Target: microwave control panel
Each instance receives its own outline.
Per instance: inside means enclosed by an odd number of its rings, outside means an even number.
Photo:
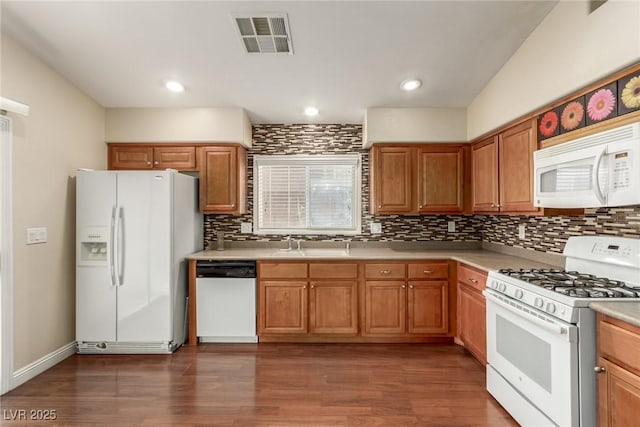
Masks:
[[[613,160],[613,187],[614,191],[627,189],[631,183],[631,156],[628,151],[625,151],[612,154]]]

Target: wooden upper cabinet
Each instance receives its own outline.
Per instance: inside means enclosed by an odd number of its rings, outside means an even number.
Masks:
[[[108,149],[108,169],[113,170],[140,170],[153,169],[153,146],[126,144],[119,145],[109,144]]]
[[[132,170],[165,169],[169,168],[181,171],[197,171],[196,150],[195,146],[183,145],[151,144],[132,144],[128,143],[118,144],[108,144],[108,168],[112,170]]]
[[[532,122],[528,121],[502,132],[499,136],[499,176],[500,210],[504,212],[531,212],[537,210],[533,205],[534,194],[533,181],[533,154],[537,147],[537,143]]]
[[[433,144],[422,146],[418,149],[418,171],[417,176],[418,212],[423,213],[462,213],[464,209],[463,191],[464,187],[464,146],[441,145]]]
[[[479,142],[472,147],[472,184],[473,192],[472,203],[474,212],[497,212],[499,203],[498,180],[498,137],[492,137]]]
[[[246,151],[243,147],[234,145],[226,146],[207,146],[201,147],[200,179],[200,210],[204,213],[214,213],[239,214],[246,213],[246,180],[247,168]]]
[[[541,211],[533,206],[533,154],[537,147],[537,144],[533,122],[529,120],[503,131],[499,134],[478,142],[472,148],[472,159],[473,213],[536,213]]]
[[[413,203],[413,148],[405,146],[394,147],[388,146],[374,146],[372,150],[371,163],[371,211],[375,214],[387,213],[391,214],[404,213],[412,213],[416,210]]]
[[[461,144],[421,144],[403,145],[389,144],[387,145],[374,145],[371,151],[370,179],[371,191],[371,213],[376,214],[461,213],[465,210],[464,190],[467,179],[467,168],[465,167],[467,147]]]
[[[169,168],[184,171],[196,170],[197,165],[196,158],[196,148],[193,146],[175,146],[171,147],[159,146],[153,147],[154,168],[161,169]]]

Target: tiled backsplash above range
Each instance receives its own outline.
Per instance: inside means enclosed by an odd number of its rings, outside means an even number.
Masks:
[[[369,161],[368,150],[362,148],[362,126],[341,124],[313,125],[296,124],[292,125],[253,125],[253,146],[248,152],[248,214],[241,216],[219,215],[205,215],[204,241],[214,241],[216,231],[225,231],[225,240],[242,241],[282,241],[284,236],[245,234],[240,233],[240,222],[253,222],[253,154],[291,154],[360,153],[362,157],[362,233],[357,236],[299,236],[305,240],[326,241],[347,240],[368,241],[482,241],[546,252],[561,253],[568,238],[573,235],[600,234],[640,238],[640,206],[630,208],[588,209],[584,217],[555,217],[434,215],[416,216],[383,215],[371,216],[369,206]],[[368,225],[370,221],[381,222],[383,234],[370,234]],[[526,224],[526,239],[518,239],[518,226],[521,222]],[[456,232],[447,232],[447,221],[456,221]]]
[[[568,238],[572,236],[589,235],[603,235],[636,238],[640,238],[640,205],[626,208],[615,208],[585,209],[585,216],[562,216],[540,217],[512,216],[486,216],[482,231],[483,241],[545,252],[561,253]],[[518,239],[518,224],[525,224],[525,239]]]

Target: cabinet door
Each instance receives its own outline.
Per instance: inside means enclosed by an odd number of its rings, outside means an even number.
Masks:
[[[307,281],[261,281],[260,285],[259,302],[259,333],[288,334],[307,334]]]
[[[409,213],[416,212],[413,202],[412,187],[412,167],[414,150],[410,147],[390,147],[386,146],[378,147],[373,146],[372,153],[373,166],[371,170],[373,187],[372,196],[372,213]]]
[[[533,205],[533,154],[537,147],[532,122],[525,122],[502,133],[499,137],[499,162],[500,208],[501,212],[529,212],[538,210]]]
[[[417,182],[418,186],[418,212],[423,213],[458,213],[463,212],[463,182],[464,178],[463,169],[464,152],[462,146],[430,145],[419,149]]]
[[[153,169],[153,148],[150,146],[128,145],[109,145],[108,156],[109,163],[108,168],[111,170],[128,170]]]
[[[448,281],[409,281],[408,302],[408,332],[416,334],[446,334],[448,331]]]
[[[598,386],[598,427],[636,427],[640,418],[640,377],[601,357],[598,359],[598,365],[606,370],[597,376]]]
[[[244,181],[239,179],[246,170],[246,161],[243,155],[244,149],[234,146],[202,147],[202,154],[200,176],[200,208],[203,213],[244,213],[246,204],[244,200]]]
[[[461,340],[466,348],[479,360],[486,365],[486,303],[484,298],[481,293],[470,286],[459,282],[458,287],[459,332]]]
[[[157,146],[153,148],[154,168],[159,169],[163,169],[170,168],[182,171],[191,171],[196,170],[196,150],[194,146],[175,146],[171,147]]]
[[[473,212],[497,212],[499,203],[498,182],[498,148],[497,137],[493,137],[475,144],[472,148],[472,164]]]
[[[365,334],[402,334],[405,332],[406,314],[406,287],[404,281],[367,281],[365,284]]]
[[[355,335],[357,332],[357,281],[311,281],[310,286],[309,321],[309,329],[310,333],[321,334],[348,334]]]

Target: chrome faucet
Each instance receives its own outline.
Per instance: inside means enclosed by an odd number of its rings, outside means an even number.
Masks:
[[[297,239],[296,242],[297,246],[297,250],[300,251],[301,251],[301,247],[302,239]]]
[[[288,235],[287,237],[286,235],[287,249],[289,251],[293,250],[292,241],[291,235]]]

